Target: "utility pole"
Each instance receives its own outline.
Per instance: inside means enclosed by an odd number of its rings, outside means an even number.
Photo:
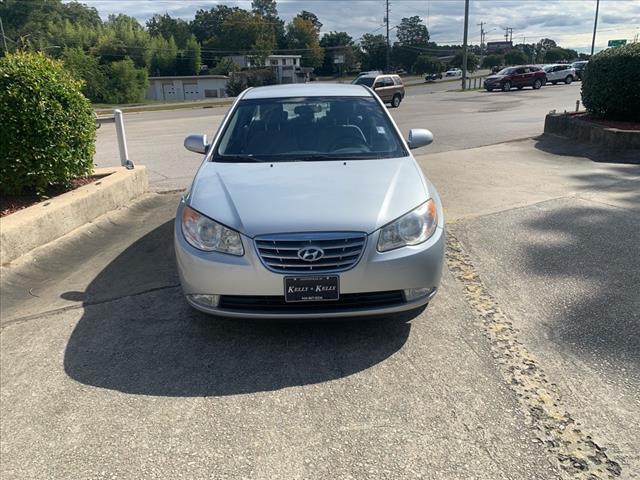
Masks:
[[[591,49],[591,55],[592,57],[594,53],[596,34],[598,17],[599,7],[599,1],[601,0],[596,0],[596,8],[594,24],[593,35]]]
[[[511,27],[505,27],[505,41],[511,41],[512,43],[513,32],[513,28]]]
[[[5,34],[1,17],[0,18],[0,33],[2,36],[3,43],[5,55],[6,54],[8,53],[8,51]]]
[[[485,36],[484,28],[483,28],[486,23],[487,22],[481,22],[475,25],[481,26],[480,27],[481,39],[481,43],[480,47],[481,53],[484,53],[484,34]]]
[[[386,0],[386,15],[385,19],[386,25],[386,41],[387,45],[386,52],[386,72],[389,73],[390,71],[390,50],[389,27],[389,0]]]
[[[465,15],[464,26],[463,49],[462,74],[462,90],[466,90],[467,65],[468,33],[469,7],[469,0],[465,0]]]

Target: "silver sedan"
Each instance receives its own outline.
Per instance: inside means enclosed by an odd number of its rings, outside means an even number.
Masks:
[[[303,84],[247,89],[234,103],[210,144],[204,135],[191,135],[184,141],[187,149],[205,155],[191,186],[178,207],[174,233],[179,274],[187,301],[198,310],[222,316],[245,318],[321,318],[387,314],[425,307],[435,294],[440,282],[444,253],[444,221],[441,203],[433,185],[423,175],[410,150],[431,143],[433,136],[428,130],[413,129],[406,142],[384,105],[370,89],[359,85]]]

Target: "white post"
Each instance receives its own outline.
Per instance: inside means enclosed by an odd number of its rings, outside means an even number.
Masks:
[[[116,127],[116,130],[119,148],[121,163],[121,165],[129,169],[134,169],[134,163],[129,159],[128,154],[124,125],[123,116],[122,111],[118,109],[114,109],[114,115]]]

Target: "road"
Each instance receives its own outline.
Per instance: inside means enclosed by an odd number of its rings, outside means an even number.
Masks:
[[[450,135],[449,147],[418,156],[420,166],[438,188],[445,207],[448,236],[447,263],[440,292],[423,313],[388,320],[327,323],[238,322],[212,318],[189,309],[181,296],[170,235],[179,193],[151,193],[3,269],[1,280],[0,476],[4,479],[40,478],[405,479],[637,479],[640,465],[637,433],[640,429],[640,258],[640,166],[614,163],[622,157],[548,139],[524,140],[470,148],[504,136],[483,139],[475,121],[465,136],[441,130],[440,138]],[[524,91],[501,97],[476,93],[450,94],[450,109],[476,109],[458,114],[460,126],[470,114],[478,120],[500,101],[501,115],[513,118],[512,141],[523,133],[515,119],[537,106]],[[414,121],[444,99],[432,94],[420,96],[423,105],[406,103],[395,114]],[[150,116],[174,131],[183,127],[167,111]],[[130,116],[129,126],[139,132],[153,124],[144,116]],[[159,152],[171,142],[160,135],[141,150]],[[183,122],[210,121],[194,110]],[[542,121],[529,119],[526,129]],[[557,95],[551,87],[541,93]]]
[[[434,133],[435,141],[424,153],[432,153],[476,147],[541,134],[543,127],[544,115],[554,108],[559,111],[575,109],[575,103],[579,96],[580,84],[549,86],[537,91],[529,89],[507,93],[479,91],[457,92],[433,91],[444,85],[451,89],[451,82],[407,88],[408,94],[400,108],[392,110],[393,117],[406,136],[410,128],[428,128]],[[133,113],[125,115],[127,137],[130,157],[135,161],[143,163],[148,167],[153,190],[160,191],[186,188],[201,160],[199,156],[186,151],[182,145],[185,136],[191,133],[214,133],[228,108],[198,109]],[[95,160],[99,166],[118,165],[119,159],[114,126],[106,123],[98,132],[97,150]]]

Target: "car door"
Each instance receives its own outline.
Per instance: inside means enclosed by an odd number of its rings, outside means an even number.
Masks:
[[[382,101],[386,103],[391,101],[393,92],[394,84],[393,80],[389,76],[379,77],[376,81],[376,85],[381,85],[375,89],[376,92],[382,100]]]
[[[512,85],[517,87],[521,87],[525,85],[525,69],[522,67],[518,67],[515,71],[512,77]]]

